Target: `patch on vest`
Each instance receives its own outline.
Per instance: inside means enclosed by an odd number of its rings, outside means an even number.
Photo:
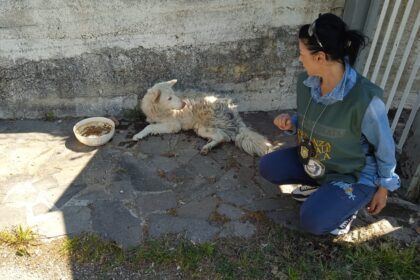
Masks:
[[[323,176],[325,172],[325,166],[319,161],[315,159],[311,158],[305,166],[304,164],[304,169],[307,174],[311,177],[314,178],[318,178]]]
[[[309,158],[315,158],[316,160],[323,161],[331,159],[331,153],[332,147],[330,143],[326,141],[313,138],[309,145],[304,145],[307,147],[302,148],[302,143],[309,142],[308,137],[306,133],[299,129],[298,129],[297,133],[299,146],[299,157],[301,160],[302,164],[306,165]]]

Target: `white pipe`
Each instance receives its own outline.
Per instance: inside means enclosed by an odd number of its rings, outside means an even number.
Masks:
[[[395,129],[402,111],[406,102],[408,96],[417,73],[420,65],[420,54],[418,54],[414,65],[408,81],[405,88],[396,113],[392,124],[391,127],[393,133]],[[410,128],[411,124],[407,123],[406,127]]]
[[[392,87],[387,100],[386,106],[386,110],[388,111],[390,107],[397,89],[397,88],[409,55],[413,44],[415,40],[417,32],[419,28],[420,24],[420,10],[417,14],[416,22],[415,23],[411,33],[407,44],[398,70]]]
[[[381,88],[385,88],[386,82],[388,78],[389,73],[394,61],[395,55],[399,46],[402,36],[403,33],[406,26],[406,25],[414,0],[409,0],[406,7],[403,17],[398,30],[390,56],[389,55],[387,66],[380,85]]]
[[[420,107],[420,92],[417,93],[417,98],[415,106],[412,108],[411,112],[404,129],[397,147],[397,149],[400,153],[402,150],[402,148],[405,143],[406,140],[410,129],[412,124],[413,124],[416,114],[418,111]]]
[[[370,48],[368,57],[364,67],[363,74],[366,78],[371,63],[376,46],[380,33],[382,26],[386,13],[389,2],[389,0],[385,0],[384,4],[383,4],[377,26],[372,43],[372,44]]]
[[[414,200],[418,194],[418,190],[416,192],[416,188],[418,189],[419,187],[418,185],[420,177],[420,164],[418,165],[409,185],[409,187],[406,193],[406,195],[409,199],[413,199]]]
[[[401,3],[401,0],[397,0],[394,5],[391,16],[381,47],[379,55],[377,59],[373,74],[370,80],[374,83],[375,83],[380,67],[383,61],[383,57],[385,53],[389,39],[392,30],[394,26],[395,19],[398,13],[398,10]]]

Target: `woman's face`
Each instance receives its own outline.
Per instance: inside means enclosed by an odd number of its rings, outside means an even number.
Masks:
[[[303,40],[299,40],[299,60],[302,64],[306,71],[309,76],[319,76],[319,57],[318,53],[312,54],[310,52],[302,41]]]

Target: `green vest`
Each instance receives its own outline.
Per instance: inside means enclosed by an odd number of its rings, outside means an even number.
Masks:
[[[302,83],[308,76],[305,72],[298,76],[297,91],[298,135],[298,144],[304,138],[308,139],[313,128],[312,139],[316,154],[312,159],[325,167],[323,175],[313,178],[320,184],[332,181],[343,181],[349,183],[356,183],[360,177],[360,173],[365,165],[365,156],[362,149],[361,142],[361,125],[366,110],[374,96],[382,97],[382,89],[375,85],[367,79],[357,73],[357,79],[355,84],[348,94],[342,100],[326,106],[311,100],[311,89]],[[302,125],[303,118],[305,119]]]

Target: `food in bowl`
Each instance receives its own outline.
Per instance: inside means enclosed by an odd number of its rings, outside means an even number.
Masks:
[[[112,127],[110,124],[94,121],[96,122],[90,122],[77,128],[78,133],[83,136],[86,137],[94,137],[101,136],[107,134],[112,131]]]
[[[113,136],[115,132],[115,124],[113,120],[107,118],[101,117],[93,117],[91,118],[85,119],[79,122],[73,127],[73,131],[77,139],[82,143],[89,146],[99,146],[104,144],[108,142]]]

